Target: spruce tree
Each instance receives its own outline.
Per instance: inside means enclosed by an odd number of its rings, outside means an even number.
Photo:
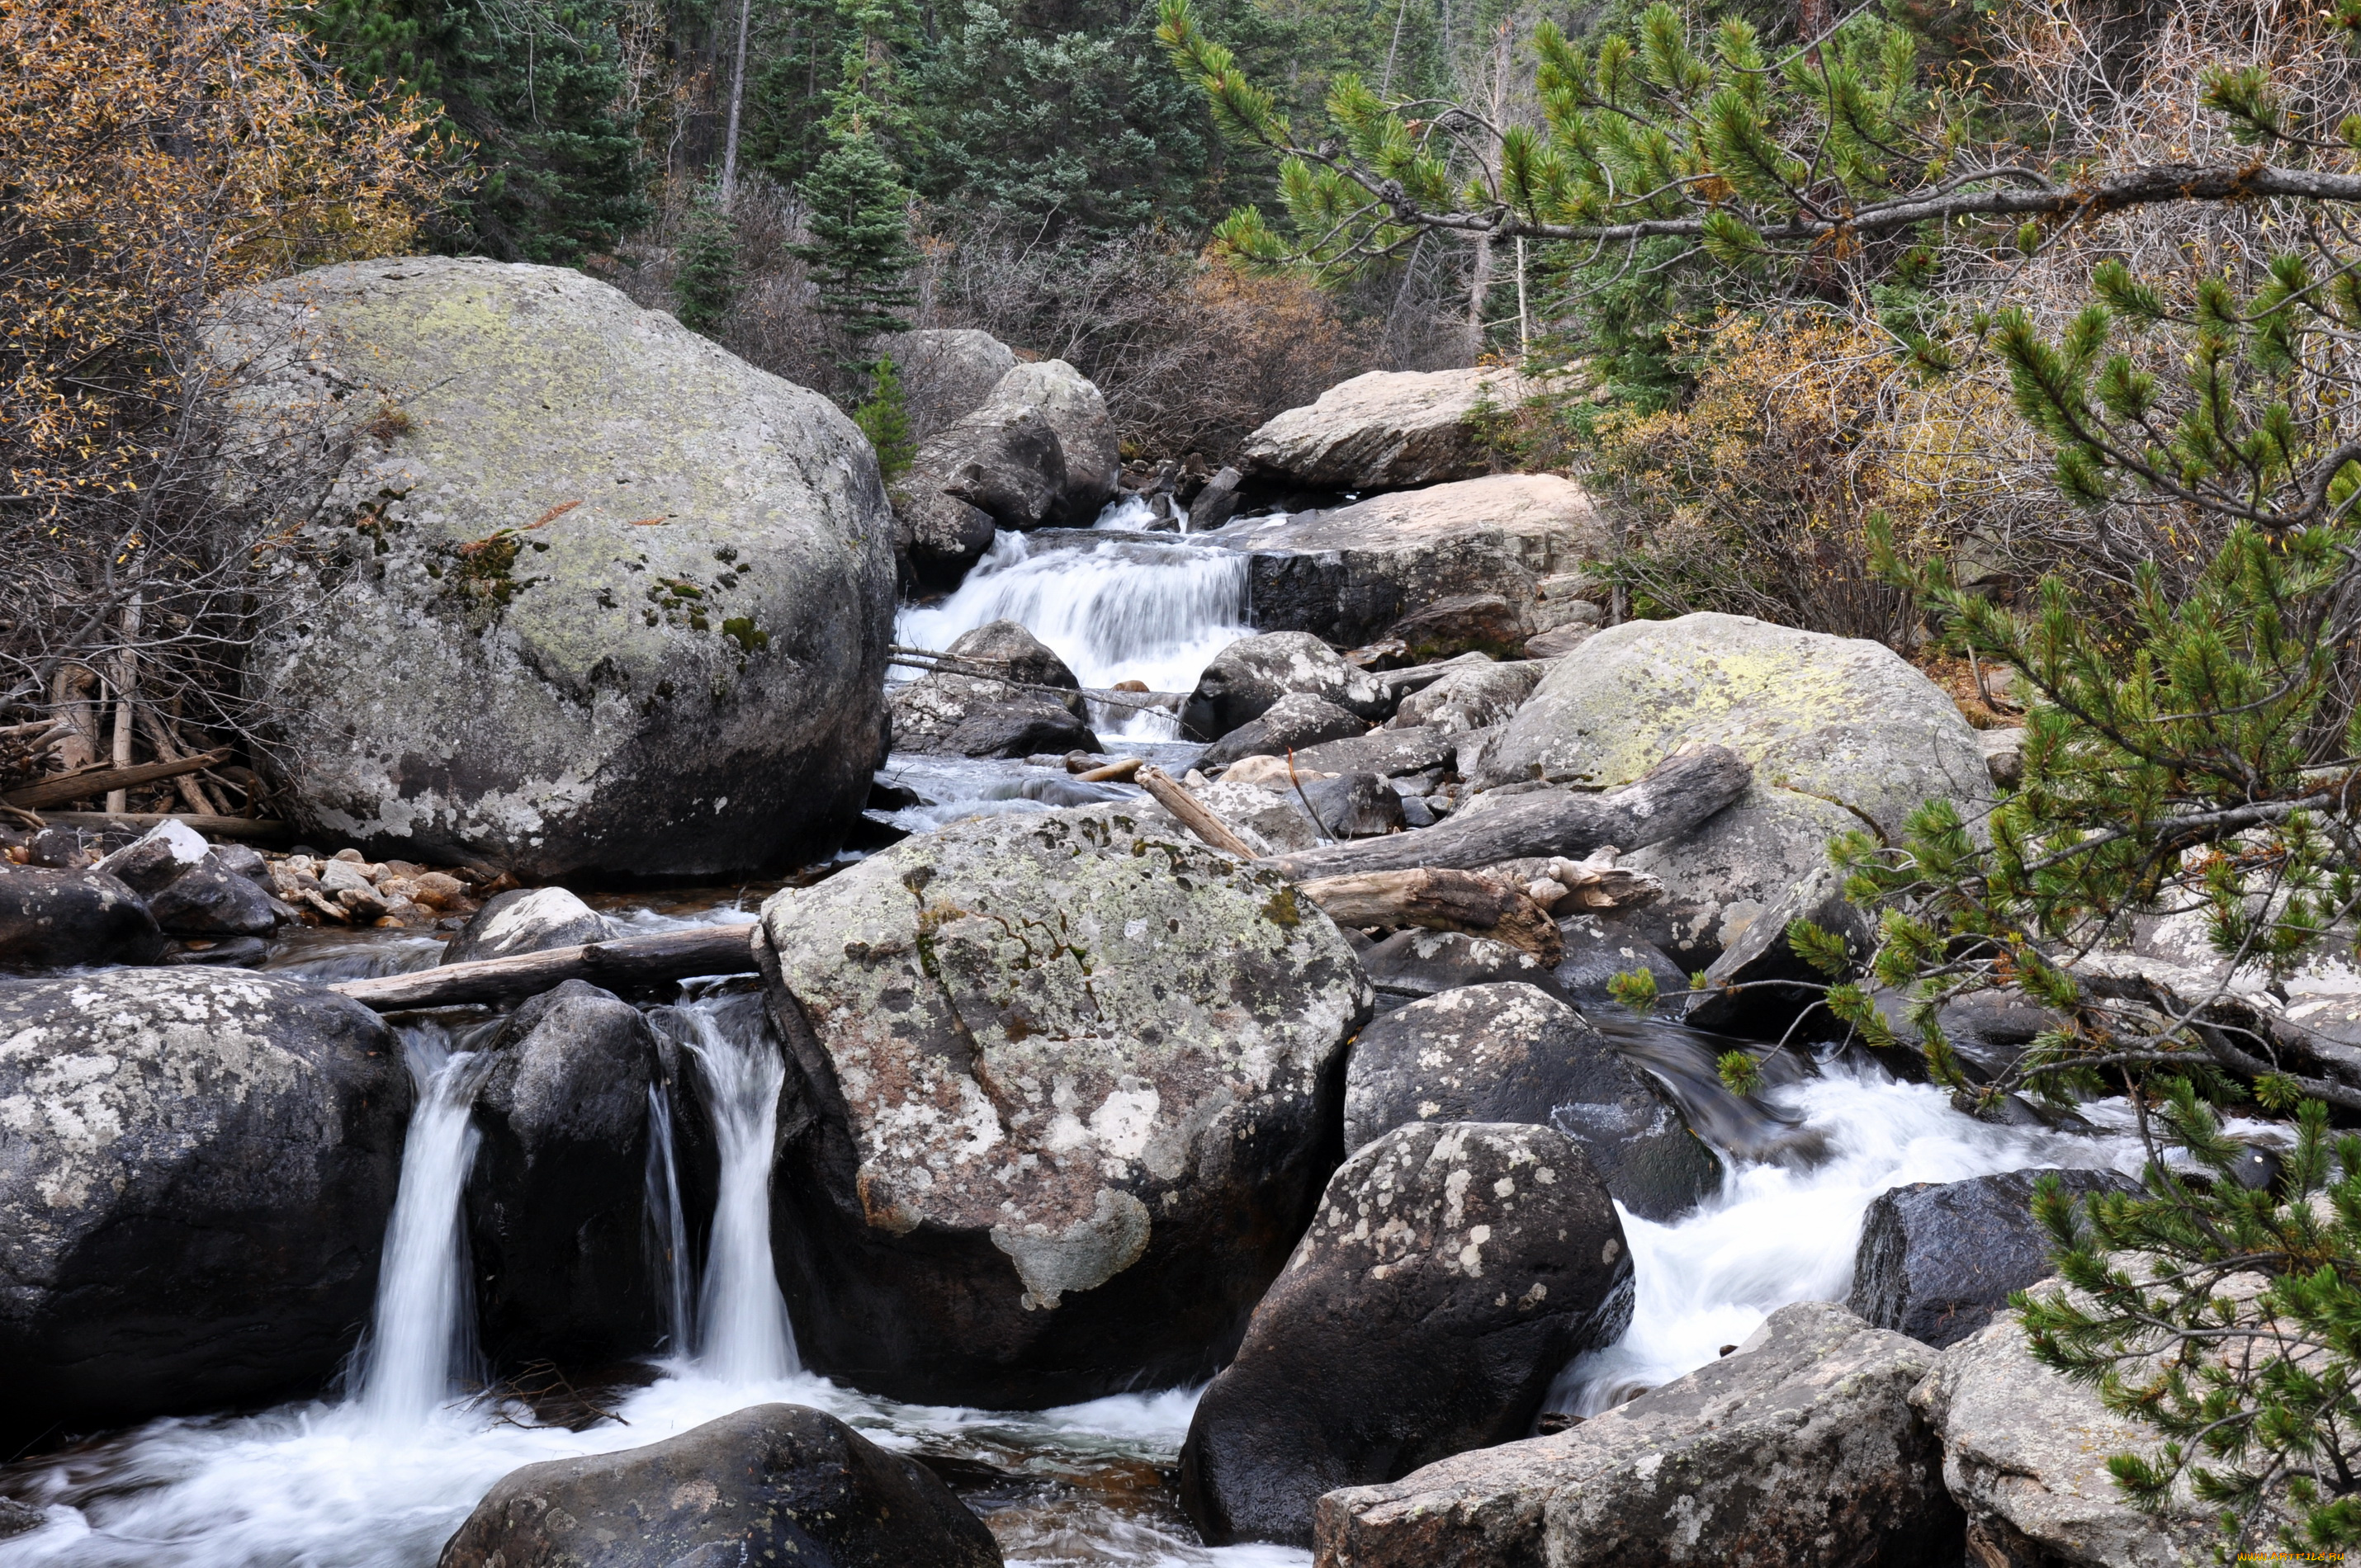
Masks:
[[[855,411],[852,417],[875,451],[882,477],[889,485],[909,467],[916,449],[906,396],[894,361],[889,356],[878,358],[872,369],[871,397]]]
[[[819,310],[848,340],[847,367],[865,364],[864,346],[879,334],[908,329],[905,313],[916,298],[908,278],[918,258],[909,236],[909,205],[914,197],[884,138],[906,122],[896,102],[889,13],[863,11],[864,31],[849,48],[830,123],[831,145],[802,183],[810,242],[794,248],[816,282]]]
[[[722,208],[717,191],[709,186],[701,190],[694,202],[681,238],[673,289],[675,318],[684,325],[708,337],[718,336],[718,327],[735,305],[741,278],[738,239],[729,214]]]

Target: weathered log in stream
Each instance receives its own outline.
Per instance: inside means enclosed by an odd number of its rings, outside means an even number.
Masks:
[[[1453,817],[1433,827],[1276,856],[1259,861],[1291,882],[1422,867],[1472,870],[1534,856],[1578,857],[1607,844],[1626,851],[1680,837],[1738,798],[1751,781],[1751,765],[1725,746],[1703,746],[1681,752],[1631,784],[1594,795],[1555,790],[1509,799],[1498,806]]]
[[[328,988],[381,1012],[522,1000],[576,978],[606,985],[755,971],[752,942],[757,925],[741,924],[705,927],[444,966],[408,973],[337,982]]]
[[[1462,932],[1489,938],[1533,954],[1553,968],[1563,956],[1563,938],[1551,916],[1526,894],[1494,878],[1466,871],[1422,868],[1324,878],[1299,883],[1295,889],[1341,926],[1400,929],[1405,927]]]

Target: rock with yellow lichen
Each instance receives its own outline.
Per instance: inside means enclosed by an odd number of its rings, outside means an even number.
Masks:
[[[895,1398],[1027,1409],[1205,1378],[1228,1357],[1255,1303],[1309,1218],[1333,1161],[1345,1047],[1372,1005],[1367,981],[1336,927],[1279,880],[1118,806],[1034,816],[977,817],[903,843],[813,887],[779,893],[763,908],[768,981],[791,1060],[773,1231],[804,1357],[812,1368]]]
[[[318,269],[231,300],[206,333],[245,459],[225,475],[226,495],[301,503],[262,554],[261,618],[246,678],[271,734],[275,797],[302,828],[423,860],[484,862],[541,879],[577,872],[695,873],[755,866],[830,843],[861,808],[883,737],[883,671],[894,601],[894,525],[871,448],[828,400],[754,368],[610,287],[568,269],[412,257]]]

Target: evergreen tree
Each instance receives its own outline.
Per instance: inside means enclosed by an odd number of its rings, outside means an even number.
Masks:
[[[853,412],[854,422],[869,440],[877,455],[882,477],[889,484],[909,467],[916,450],[906,397],[895,363],[889,356],[879,358],[872,368],[872,396]]]
[[[695,200],[681,239],[673,289],[675,318],[692,330],[710,337],[736,303],[741,280],[741,263],[737,236],[729,214],[721,206],[717,191],[709,186],[701,190]]]
[[[802,183],[810,240],[793,252],[808,266],[818,290],[819,310],[851,340],[847,366],[864,363],[861,350],[874,335],[908,329],[905,312],[916,298],[908,279],[917,257],[910,238],[908,210],[913,197],[885,137],[907,124],[895,101],[889,13],[874,9],[862,13],[863,31],[846,49],[844,72],[830,123],[831,145]]]

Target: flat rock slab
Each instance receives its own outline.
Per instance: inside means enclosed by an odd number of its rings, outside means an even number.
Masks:
[[[1960,1561],[1961,1517],[1943,1486],[1941,1447],[1908,1397],[1936,1360],[1927,1346],[1869,1325],[1832,1303],[1802,1303],[1780,1309],[1732,1354],[1557,1434],[1457,1455],[1385,1486],[1334,1490],[1319,1502],[1315,1559],[1320,1568],[1595,1568],[1633,1563],[1719,1565],[1743,1563],[1756,1568],[1916,1568]]]
[[[1360,492],[1396,489],[1469,477],[1487,472],[1492,455],[1473,417],[1487,407],[1505,414],[1543,388],[1511,371],[1480,367],[1426,372],[1369,372],[1331,387],[1312,403],[1279,413],[1250,434],[1240,450],[1239,467],[1247,479],[1283,480],[1304,488]]]
[[[895,1397],[1006,1408],[1044,1406],[1211,1376],[1316,1204],[1332,1153],[1343,1048],[1372,1006],[1367,982],[1334,924],[1281,881],[1117,806],[1076,812],[973,818],[898,845],[811,888],[777,894],[763,912],[772,993],[794,1057],[774,1226],[802,1350],[812,1366]]]

